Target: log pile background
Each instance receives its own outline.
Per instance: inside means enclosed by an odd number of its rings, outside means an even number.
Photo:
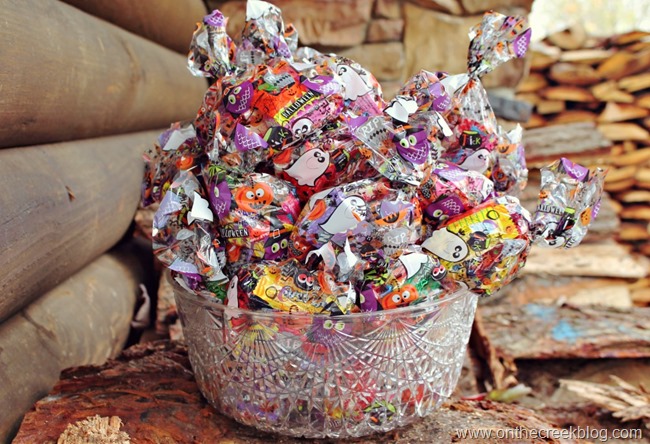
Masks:
[[[623,222],[616,236],[618,240],[631,246],[633,250],[650,255],[650,94],[650,34],[637,31],[600,39],[587,36],[579,26],[551,35],[543,42],[533,47],[530,63],[530,74],[517,88],[517,98],[529,102],[535,106],[533,115],[527,124],[527,128],[537,128],[526,133],[529,139],[535,135],[539,138],[546,139],[564,136],[563,154],[591,165],[602,165],[610,168],[605,187],[613,199],[616,211]],[[595,139],[595,128],[612,144],[608,147]],[[530,158],[534,166],[540,166],[534,155]]]
[[[150,245],[138,246],[127,239],[138,202],[143,170],[142,153],[171,122],[194,117],[208,83],[191,75],[186,68],[185,54],[196,22],[207,12],[202,0],[114,1],[0,0],[3,16],[0,39],[0,181],[4,193],[0,209],[0,345],[0,442],[6,442],[15,432],[25,411],[37,400],[48,393],[64,368],[86,364],[99,364],[121,352],[129,337],[137,301],[142,295],[141,284],[152,279]]]

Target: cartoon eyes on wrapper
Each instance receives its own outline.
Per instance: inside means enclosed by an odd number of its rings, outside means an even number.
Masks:
[[[326,319],[323,323],[323,328],[327,330],[329,330],[333,329],[340,332],[344,330],[345,328],[345,323],[342,321],[336,321],[336,322],[330,319]]]
[[[236,86],[229,91],[224,99],[225,108],[232,114],[241,114],[249,110],[251,105],[253,93],[253,86],[250,81],[246,81]]]
[[[303,272],[298,274],[298,272],[294,278],[294,282],[300,289],[304,290],[309,291],[313,289],[314,281],[314,277]]]
[[[271,250],[273,253],[277,253],[281,250],[283,250],[287,248],[288,247],[288,243],[287,239],[283,239],[279,242],[272,243]]]
[[[297,139],[301,139],[310,132],[313,125],[313,123],[310,119],[306,118],[301,118],[296,121],[292,126],[292,130],[293,136]]]
[[[258,183],[253,187],[246,186],[238,189],[235,195],[235,200],[240,208],[245,211],[255,213],[272,203],[273,199],[273,192],[267,184],[263,183]]]

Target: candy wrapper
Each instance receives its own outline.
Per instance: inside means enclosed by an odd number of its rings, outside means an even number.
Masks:
[[[446,149],[443,157],[467,169],[475,170],[490,177],[495,161],[495,152],[498,142],[496,118],[489,103],[486,92],[480,82],[480,77],[512,58],[524,56],[530,42],[531,32],[525,19],[518,17],[507,16],[494,12],[487,12],[484,16],[481,24],[473,28],[470,33],[471,41],[468,54],[468,74],[448,77],[441,81],[452,96],[453,109],[448,116],[448,121],[453,131],[453,136],[441,139]]]
[[[418,195],[428,227],[434,229],[450,218],[465,212],[481,204],[493,196],[494,184],[482,174],[471,170],[465,170],[450,162],[440,161],[435,164],[429,177],[418,190]]]
[[[294,227],[300,208],[293,186],[278,178],[262,173],[247,173],[235,174],[217,166],[208,166],[204,174],[207,184],[210,206],[216,216],[215,220],[225,247],[229,265],[233,269],[248,263],[254,259],[279,260],[287,258],[289,239]]]
[[[304,259],[310,251],[318,249],[330,242],[337,254],[344,250],[353,255],[367,268],[399,255],[405,247],[417,241],[421,235],[421,214],[417,199],[413,191],[392,188],[386,179],[374,180],[368,179],[327,190],[313,196],[303,209],[296,224],[296,229],[292,235],[291,252],[294,258]]]
[[[313,271],[308,269],[300,262],[294,259],[289,259],[281,262],[263,262],[241,269],[231,283],[231,287],[236,287],[238,304],[240,308],[254,309],[271,309],[280,311],[319,314],[344,314],[352,312],[355,307],[356,293],[350,284],[338,283],[333,276],[325,271],[319,270]]]
[[[505,196],[488,201],[469,211],[447,220],[445,224],[424,241],[422,247],[437,257],[455,281],[466,284],[472,291],[484,295],[490,295],[497,291],[512,280],[523,265],[531,244],[530,229],[531,218],[529,212],[521,206],[515,197]]]
[[[322,132],[309,137],[301,144],[291,146],[273,155],[271,159],[275,175],[293,184],[302,203],[306,202],[313,194],[338,185],[354,181],[358,178],[371,177],[377,173],[366,163],[366,158],[363,154],[363,145],[351,137],[348,126],[340,122],[336,122],[324,128]]]
[[[584,167],[563,158],[542,169],[541,188],[539,195],[539,202],[533,220],[533,230],[536,245],[554,248],[570,248],[576,246],[584,237],[591,222],[598,215],[606,171],[598,168],[593,172]]]
[[[496,152],[496,160],[494,168],[492,172],[492,178],[497,194],[502,195],[506,194],[514,196],[518,196],[525,187],[528,179],[528,171],[526,164],[522,135],[523,131],[521,126],[517,125],[514,129],[507,133],[505,133],[500,126],[498,131],[499,143]]]
[[[363,280],[359,285],[359,299],[358,304],[361,311],[372,311],[393,309],[434,300],[441,297],[455,289],[455,283],[448,277],[446,269],[436,257],[426,253],[418,246],[410,246],[400,256],[365,271]]]
[[[144,153],[145,170],[141,193],[142,205],[147,206],[154,202],[160,202],[164,194],[169,187],[174,177],[182,170],[189,170],[194,166],[200,164],[205,155],[196,135],[193,124],[177,122],[160,135],[155,145]]]
[[[170,185],[154,217],[152,234],[154,252],[158,259],[177,275],[182,277],[182,282],[186,288],[214,297],[223,297],[222,284],[227,281],[227,277],[223,272],[226,260],[223,247],[220,242],[214,222],[215,218],[198,179],[189,171],[182,171]]]

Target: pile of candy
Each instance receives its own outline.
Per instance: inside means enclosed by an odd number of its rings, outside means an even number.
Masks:
[[[291,26],[284,27],[278,8],[263,1],[248,1],[246,24],[238,45],[226,34],[226,19],[218,10],[205,17],[195,32],[188,61],[191,72],[213,80],[194,121],[172,125],[145,156],[146,166],[142,203],[161,202],[154,220],[154,249],[158,258],[171,269],[176,279],[185,289],[239,308],[334,315],[396,308],[438,299],[462,286],[482,295],[491,295],[518,275],[532,244],[568,248],[578,245],[598,211],[605,171],[590,171],[563,158],[544,170],[539,205],[532,217],[515,196],[525,187],[527,176],[520,128],[505,133],[498,125],[479,78],[502,63],[525,54],[532,33],[524,19],[488,12],[472,31],[467,73],[459,75],[422,71],[409,79],[392,102],[385,102],[375,77],[352,60],[297,46],[298,35]]]

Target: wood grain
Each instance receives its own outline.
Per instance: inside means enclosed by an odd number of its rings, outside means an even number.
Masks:
[[[13,149],[0,150],[0,186],[4,190],[0,220],[0,270],[0,321],[5,319],[46,291],[52,288],[114,245],[124,234],[131,222],[138,203],[143,171],[142,152],[155,141],[159,131],[151,131],[126,135]]]
[[[136,1],[126,0],[62,0],[65,2],[92,15],[101,18],[122,28],[185,55],[188,51],[192,36],[196,23],[201,21],[207,10],[204,3],[200,0],[140,0]]]
[[[0,30],[0,65],[0,83],[2,87],[0,95],[0,147],[11,147],[78,139],[164,127],[174,121],[192,118],[199,107],[207,85],[204,79],[194,78],[186,68],[186,59],[181,55],[59,1],[51,0],[0,0],[0,8],[3,12]]]
[[[121,350],[128,336],[135,302],[143,275],[138,259],[125,247],[102,256],[11,318],[0,325],[0,376],[3,382],[0,387],[0,442],[5,442],[16,428],[20,419],[36,400],[45,395],[54,386],[62,369],[72,366],[103,363],[107,358],[116,356]]]

